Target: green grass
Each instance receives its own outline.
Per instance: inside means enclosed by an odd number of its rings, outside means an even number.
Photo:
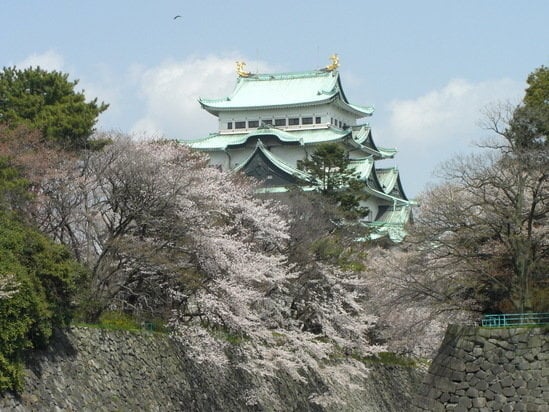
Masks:
[[[77,322],[71,323],[75,326],[80,326],[92,328],[111,330],[119,330],[136,332],[139,331],[150,331],[158,333],[167,333],[168,331],[164,322],[160,320],[156,320],[141,322],[132,317],[132,316],[119,311],[107,311],[100,316],[97,323]]]
[[[218,326],[213,327],[210,325],[202,325],[208,332],[211,335],[217,339],[225,341],[233,345],[239,345],[250,339],[243,334],[237,333],[222,327]]]
[[[387,365],[400,366],[414,368],[420,366],[418,360],[405,356],[397,354],[393,352],[380,352],[374,355],[368,356],[350,355],[354,358],[366,364],[380,364]]]

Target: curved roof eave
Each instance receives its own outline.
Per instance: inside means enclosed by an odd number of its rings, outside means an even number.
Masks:
[[[390,193],[394,188],[397,182],[398,176],[398,171],[394,166],[393,168],[377,169],[376,172],[379,181],[383,188],[385,193]]]
[[[404,206],[412,206],[413,204],[414,203],[407,200],[398,198],[385,193],[374,189],[368,186],[366,186],[365,190],[369,193],[375,196],[392,202],[399,205]]]
[[[350,159],[349,166],[359,174],[359,179],[366,180],[370,175],[373,169],[374,161],[372,156],[367,157],[359,159]]]
[[[275,166],[286,173],[296,177],[301,180],[307,181],[310,180],[310,175],[298,169],[296,169],[283,162],[276,157],[269,151],[265,147],[261,141],[262,140],[258,140],[255,148],[250,154],[240,165],[233,169],[236,172],[242,170],[246,166],[256,153],[258,150],[262,152],[269,161]]]
[[[395,149],[380,148],[374,142],[370,127],[366,125],[361,125],[359,126],[354,126],[352,130],[352,139],[350,139],[351,144],[355,147],[361,150],[371,154],[380,158],[380,159],[393,158],[398,151]]]
[[[198,100],[203,109],[216,116],[218,116],[220,112],[233,112],[262,109],[263,110],[272,110],[290,108],[308,107],[328,104],[337,99],[337,95],[331,95],[324,99],[320,100],[305,101],[296,103],[273,105],[251,106],[217,106],[207,103],[203,100]],[[226,101],[225,99],[220,101]]]

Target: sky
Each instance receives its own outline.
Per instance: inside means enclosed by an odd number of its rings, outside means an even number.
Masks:
[[[441,162],[459,154],[475,150],[474,144],[490,134],[480,126],[485,108],[504,102],[519,103],[524,93],[527,75],[542,65],[549,66],[549,0],[401,0],[279,1],[210,0],[206,1],[148,0],[0,0],[0,66],[24,68],[31,66],[68,73],[70,80],[79,80],[77,90],[83,90],[88,100],[97,99],[111,105],[99,118],[97,130],[128,133],[136,138],[161,137],[181,139],[197,139],[217,130],[217,118],[200,108],[198,97],[219,98],[230,94],[236,82],[235,60],[244,60],[248,71],[266,73],[314,70],[330,64],[329,57],[336,52],[340,59],[340,75],[344,91],[351,104],[375,106],[374,115],[369,120],[376,145],[399,150],[394,159],[379,163],[380,167],[399,167],[404,190],[409,197],[414,197],[436,180],[433,174]]]

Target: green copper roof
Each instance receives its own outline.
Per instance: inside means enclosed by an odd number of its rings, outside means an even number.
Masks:
[[[239,110],[255,108],[269,108],[320,104],[335,100],[339,100],[339,105],[349,112],[353,113],[357,118],[369,116],[373,113],[373,108],[351,105],[347,100],[342,90],[338,71],[315,70],[306,72],[274,74],[253,74],[247,77],[238,77],[235,89],[230,96],[219,99],[210,99],[200,98],[199,101],[203,108],[216,116],[222,111]]]
[[[266,126],[257,129],[249,133],[235,134],[223,134],[215,133],[206,138],[197,140],[181,141],[180,142],[188,145],[193,148],[206,151],[213,150],[223,150],[232,145],[239,145],[245,143],[250,137],[272,135],[277,136],[282,142],[297,142],[303,145],[310,144],[315,144],[340,140],[344,138],[350,132],[334,128],[329,128],[302,130],[298,130],[290,132],[273,127]]]
[[[390,193],[394,187],[397,182],[398,176],[398,170],[395,168],[387,168],[383,169],[377,169],[376,171],[379,181],[383,188],[386,193]]]
[[[242,162],[239,166],[234,169],[234,171],[238,171],[245,168],[247,164],[254,155],[257,150],[261,151],[270,162],[275,166],[286,173],[294,176],[300,180],[304,181],[308,181],[310,179],[310,175],[307,173],[298,169],[292,167],[273,155],[270,151],[266,149],[260,139],[256,145],[256,150],[249,155],[247,159]]]
[[[372,136],[371,129],[368,125],[361,125],[357,126],[352,126],[352,142],[358,147],[366,152],[373,155],[377,158],[381,159],[388,158],[393,158],[397,152],[397,150],[392,148],[382,148],[376,145],[374,141]]]

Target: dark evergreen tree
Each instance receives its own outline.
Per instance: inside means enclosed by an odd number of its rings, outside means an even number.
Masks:
[[[299,162],[298,167],[310,174],[312,178],[310,183],[315,186],[319,192],[337,201],[340,208],[355,217],[362,217],[368,215],[368,209],[360,206],[360,200],[364,198],[364,194],[363,190],[365,183],[358,179],[357,173],[351,166],[351,162],[347,153],[342,146],[335,143],[327,143],[318,146],[314,153],[307,159]]]
[[[75,91],[78,81],[70,81],[67,74],[55,71],[49,72],[38,67],[21,70],[14,67],[4,67],[0,74],[0,123],[7,124],[11,127],[22,125],[38,129],[43,132],[45,138],[58,144],[63,148],[72,149],[79,149],[87,146],[97,120],[98,115],[107,109],[108,105],[104,103],[98,103],[96,98],[87,103],[83,91]]]

